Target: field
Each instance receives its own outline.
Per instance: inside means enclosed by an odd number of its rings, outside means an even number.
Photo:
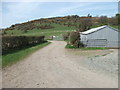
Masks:
[[[65,25],[54,24],[50,24],[55,27],[51,29],[37,29],[29,30],[26,32],[25,32],[21,30],[12,30],[6,31],[7,35],[11,35],[24,36],[40,36],[45,35],[45,36],[47,39],[51,37],[52,36],[60,36],[65,33],[68,32],[76,30],[75,29],[75,27],[71,26],[73,27],[63,26]]]

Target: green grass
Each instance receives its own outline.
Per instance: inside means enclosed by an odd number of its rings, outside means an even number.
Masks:
[[[40,49],[48,45],[49,43],[50,45],[50,42],[47,42],[37,45],[27,48],[19,50],[16,52],[16,51],[2,56],[2,67],[8,66],[16,63],[21,60],[23,60],[23,59],[31,54],[39,49]]]
[[[77,48],[73,45],[71,45],[67,44],[65,47],[66,48],[71,49],[75,49]]]
[[[83,50],[104,50],[109,48],[106,47],[83,47],[79,49]]]
[[[110,26],[119,30],[120,30],[120,26],[110,25]]]
[[[119,30],[120,30],[120,26],[114,25],[110,25],[109,23],[109,27],[110,26]],[[93,28],[94,28],[102,26],[103,25],[96,25],[94,26],[90,27]]]
[[[104,47],[84,47],[78,48],[73,45],[70,45],[68,44],[64,47],[70,49],[75,49],[88,50],[103,50],[108,49],[110,48]]]
[[[29,30],[27,31],[29,32],[25,33],[21,30],[12,30],[6,31],[7,35],[11,35],[20,36],[39,36],[43,35],[47,38],[49,38],[51,36],[60,36],[65,33],[70,32],[76,29],[74,28],[76,27],[69,27],[62,25],[57,24],[53,24],[51,25],[55,27],[56,28],[48,29],[37,29]]]

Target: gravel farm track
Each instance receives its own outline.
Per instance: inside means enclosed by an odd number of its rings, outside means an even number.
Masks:
[[[53,41],[51,44],[37,51],[28,57],[14,65],[4,68],[3,67],[2,76],[2,88],[117,88],[118,86],[118,68],[117,49],[101,50],[89,50],[71,49],[67,49],[65,48],[66,42],[62,41]]]

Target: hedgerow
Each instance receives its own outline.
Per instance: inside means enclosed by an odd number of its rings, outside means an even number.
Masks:
[[[19,48],[23,47],[28,45],[37,44],[44,42],[44,36],[2,36],[2,51],[3,53],[12,49]]]

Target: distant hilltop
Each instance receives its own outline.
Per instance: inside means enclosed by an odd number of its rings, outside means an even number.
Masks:
[[[8,28],[4,29],[7,30],[26,30],[41,29],[50,29],[55,27],[51,25],[54,23],[57,24],[62,25],[69,26],[67,27],[72,26],[79,27],[79,24],[81,24],[83,20],[88,19],[92,19],[87,21],[89,22],[88,23],[90,22],[88,21],[92,21],[92,24],[95,25],[100,24],[98,23],[105,25],[103,24],[108,24],[108,23],[110,24],[117,25],[118,22],[117,21],[116,17],[120,16],[120,14],[116,14],[116,16],[114,17],[101,16],[91,17],[93,16],[89,14],[86,16],[81,16],[81,17],[77,15],[71,15],[62,17],[58,17],[44,18],[33,20],[22,23],[17,24],[13,25],[12,25]]]

